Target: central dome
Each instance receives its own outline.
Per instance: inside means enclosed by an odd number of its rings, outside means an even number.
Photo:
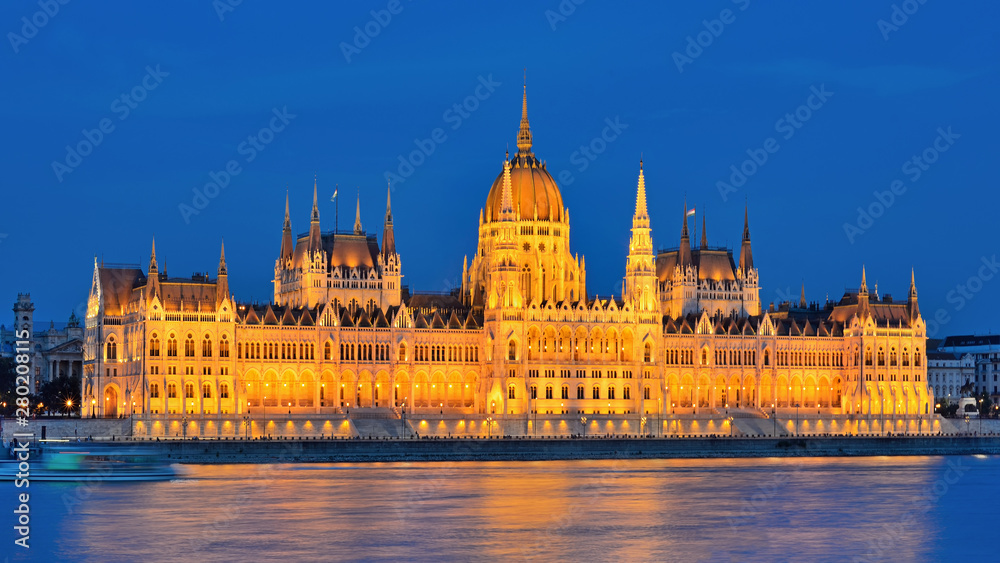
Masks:
[[[560,191],[553,178],[542,164],[530,153],[526,155],[517,154],[510,161],[511,193],[515,211],[519,213],[522,220],[533,220],[537,208],[537,219],[544,221],[563,221],[563,204]],[[487,198],[485,221],[490,222],[498,220],[501,211],[503,184],[503,172],[501,172],[493,183]]]
[[[537,212],[537,220],[563,222],[563,204],[560,191],[554,180],[547,170],[544,163],[539,162],[532,152],[532,139],[527,114],[526,87],[523,98],[521,123],[517,141],[518,153],[510,160],[511,194],[515,212],[519,213],[521,220],[534,220]],[[491,222],[498,220],[501,210],[503,193],[503,172],[502,170],[492,185],[487,198],[485,214],[485,222]]]

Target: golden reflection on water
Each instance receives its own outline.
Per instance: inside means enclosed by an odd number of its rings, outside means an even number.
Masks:
[[[191,466],[189,478],[177,482],[103,485],[65,522],[75,555],[97,556],[115,545],[115,560],[177,560],[224,561],[257,560],[263,555],[293,561],[356,559],[484,560],[511,559],[567,560],[844,560],[876,552],[896,560],[922,559],[931,549],[940,517],[937,504],[915,509],[946,469],[946,458],[911,457],[907,458],[814,458],[423,463]]]

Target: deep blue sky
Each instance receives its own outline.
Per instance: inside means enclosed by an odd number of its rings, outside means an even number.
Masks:
[[[913,266],[925,318],[941,310],[949,319],[935,335],[999,330],[1000,279],[980,281],[980,265],[998,252],[994,217],[997,207],[998,50],[996,2],[927,2],[885,38],[877,23],[894,15],[891,1],[773,3],[720,0],[694,3],[584,3],[558,22],[559,1],[490,4],[408,2],[348,63],[341,47],[390,3],[243,3],[221,17],[208,2],[68,4],[14,52],[9,34],[0,49],[3,70],[0,235],[0,303],[5,311],[20,291],[31,291],[39,319],[63,320],[86,299],[94,254],[113,262],[147,262],[152,235],[172,277],[216,269],[220,238],[226,239],[231,288],[240,299],[268,299],[288,185],[295,231],[307,230],[313,177],[318,176],[324,230],[334,226],[333,186],[340,184],[343,229],[353,222],[355,187],[360,187],[364,227],[380,234],[385,202],[385,173],[439,127],[447,137],[393,194],[397,241],[407,283],[416,289],[445,290],[457,282],[464,255],[476,252],[477,216],[519,124],[522,68],[527,67],[529,108],[536,153],[555,175],[567,170],[574,182],[560,185],[572,222],[572,250],[587,257],[589,293],[620,293],[640,153],[644,158],[654,241],[658,247],[677,246],[684,198],[707,216],[710,244],[739,245],[745,197],[749,199],[754,249],[765,303],[797,296],[803,282],[810,300],[836,298],[858,283],[865,263],[870,285],[904,299]],[[232,159],[243,171],[188,224],[177,208]],[[843,228],[898,178],[907,190],[852,244]],[[52,165],[106,117],[115,129],[60,182]],[[716,185],[773,136],[780,148],[724,202]],[[295,118],[248,164],[238,145],[269,122],[274,108],[286,108]],[[720,34],[679,72],[673,56],[725,9],[733,10]],[[901,168],[949,129],[960,136],[916,181]],[[788,140],[779,122],[823,85],[832,94]],[[600,135],[608,118],[628,125],[584,171],[574,152]],[[476,91],[480,77],[501,83],[459,126],[444,112]],[[115,100],[142,83],[147,67],[170,73],[126,116]],[[15,1],[0,6],[3,32],[22,34],[23,21],[41,9],[36,2]],[[971,300],[952,292],[973,278]]]

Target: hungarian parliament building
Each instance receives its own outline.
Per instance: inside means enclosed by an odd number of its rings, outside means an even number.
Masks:
[[[204,417],[233,422],[264,412],[306,416],[420,413],[479,415],[670,415],[752,411],[762,414],[808,408],[830,415],[930,415],[935,398],[927,385],[926,336],[912,273],[905,301],[870,293],[862,270],[859,287],[835,301],[762,306],[746,212],[739,251],[709,245],[703,228],[699,242],[691,241],[685,204],[676,248],[654,249],[640,161],[622,296],[595,297],[588,293],[585,259],[571,252],[569,214],[556,181],[533,152],[525,94],[515,154],[507,156],[479,214],[479,238],[475,256],[463,264],[461,286],[449,294],[412,292],[402,284],[403,261],[395,246],[391,203],[387,200],[381,239],[363,230],[359,209],[352,233],[322,230],[315,185],[308,232],[294,235],[287,197],[279,250],[274,263],[273,300],[261,305],[231,296],[223,247],[216,276],[169,277],[160,269],[154,243],[148,267],[95,263],[84,332],[83,417]]]

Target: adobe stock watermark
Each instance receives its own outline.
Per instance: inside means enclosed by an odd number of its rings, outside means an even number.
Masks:
[[[362,26],[356,26],[352,29],[355,32],[351,43],[341,42],[339,47],[348,65],[352,62],[352,56],[360,54],[391,22],[394,16],[400,14],[404,8],[400,0],[389,0],[384,9],[369,11],[372,18]]]
[[[19,53],[21,47],[37,36],[40,30],[46,26],[61,10],[61,6],[68,4],[71,0],[40,0],[36,3],[40,9],[29,16],[22,17],[20,21],[21,23],[20,33],[12,32],[8,32],[7,37],[15,54]]]
[[[220,22],[224,22],[225,17],[231,12],[235,11],[235,8],[241,4],[243,0],[213,0],[212,5]]]
[[[558,24],[565,22],[569,16],[575,13],[577,7],[583,4],[585,0],[561,0],[556,7],[557,11],[550,9],[545,10],[544,15],[550,26],[551,30],[555,31]]]
[[[90,129],[85,128],[81,132],[83,138],[73,145],[66,145],[66,154],[63,160],[52,160],[51,167],[58,181],[62,183],[66,175],[72,172],[81,165],[84,159],[93,153],[116,128],[115,121],[108,116],[99,120],[96,128]],[[118,122],[126,120],[138,106],[142,102],[147,99],[149,93],[157,88],[170,73],[163,71],[158,63],[155,67],[149,66],[145,67],[146,73],[137,85],[114,99],[110,105],[110,110],[117,118]]]
[[[208,206],[211,200],[215,198],[230,185],[231,181],[244,170],[238,159],[230,159],[220,171],[211,171],[207,174],[211,180],[199,188],[192,188],[193,195],[190,205],[186,203],[180,203],[178,207],[181,216],[186,224],[190,224],[192,216],[197,215]],[[274,141],[276,134],[283,131],[297,115],[289,113],[286,105],[281,108],[272,108],[272,116],[266,125],[237,145],[237,153],[243,157],[243,163],[248,164],[256,159],[260,152],[264,151],[270,143]]]
[[[976,295],[982,291],[987,282],[991,281],[1000,271],[1000,263],[997,259],[997,254],[988,257],[982,256],[975,274],[969,277],[962,283],[957,284],[945,296],[946,302],[952,305],[952,312],[962,311]],[[933,338],[939,333],[940,329],[951,321],[951,316],[947,308],[941,307],[936,310],[933,315],[924,317],[927,328],[927,336]]]
[[[892,180],[887,191],[874,190],[873,195],[875,200],[866,206],[857,208],[858,215],[854,223],[845,222],[842,227],[850,243],[853,244],[859,236],[870,230],[874,225],[876,220],[883,216],[888,209],[894,205],[898,197],[906,193],[940,157],[942,153],[947,152],[962,135],[953,132],[950,126],[946,128],[939,127],[936,132],[939,133],[930,146],[919,153],[914,155],[902,164],[901,173],[909,179],[910,187],[901,179]]]
[[[722,180],[716,182],[716,187],[723,202],[727,202],[730,194],[735,193],[769,161],[770,156],[778,152],[781,146],[775,137],[768,137],[763,142],[760,148],[749,148],[745,151],[749,158],[738,165],[733,163],[729,168],[731,172],[727,182]],[[810,94],[803,105],[798,106],[793,112],[787,113],[775,122],[774,129],[785,140],[790,140],[802,126],[812,118],[815,112],[821,109],[835,93],[827,90],[824,83],[818,86],[810,86]]]
[[[877,20],[876,24],[885,41],[888,41],[890,33],[898,31],[904,25],[909,21],[909,16],[916,14],[920,7],[925,4],[927,0],[905,0],[899,4],[891,4],[891,12],[888,21],[884,19]]]
[[[612,118],[605,118],[603,123],[605,124],[600,133],[585,144],[580,145],[578,149],[571,154],[569,160],[571,164],[575,164],[578,173],[582,173],[589,168],[590,164],[606,151],[608,146],[619,138],[623,131],[630,126],[626,123],[622,123],[619,115]],[[569,186],[576,180],[570,170],[563,170],[558,173],[559,182],[564,186]]]
[[[417,148],[406,154],[399,154],[397,158],[399,164],[395,172],[388,170],[384,171],[384,178],[393,186],[404,183],[436,150],[438,146],[445,142],[448,138],[444,128],[439,127],[433,129],[427,138],[414,138],[414,144]],[[454,131],[460,128],[465,122],[480,106],[481,102],[488,100],[501,84],[489,74],[484,78],[481,74],[478,78],[478,85],[474,88],[473,93],[446,109],[442,114],[442,119]]]
[[[917,532],[915,528],[918,516],[937,509],[940,499],[948,493],[951,485],[956,485],[970,468],[962,464],[963,458],[958,456],[948,456],[946,461],[947,469],[939,480],[938,479],[916,499],[912,501],[912,506],[899,506],[900,520],[895,523],[886,523],[882,525],[882,534],[868,540],[869,549],[864,556],[851,558],[856,563],[875,561],[894,560],[898,558],[896,550],[900,545],[908,541],[907,537]]]
[[[715,40],[721,36],[726,26],[736,22],[736,12],[728,8],[721,10],[717,19],[707,20],[702,21],[703,30],[694,35],[688,35],[683,53],[674,50],[671,57],[679,73],[683,73],[685,65],[691,64],[703,54],[705,49],[714,44]],[[745,11],[751,0],[731,0],[738,8],[740,12]]]
[[[801,471],[804,463],[800,458],[786,460],[792,467],[788,470],[777,471],[771,474],[770,479],[765,482],[757,482],[758,491],[743,500],[739,513],[735,518],[731,516],[727,517],[731,528],[735,532],[743,525],[752,525],[759,521],[759,516],[767,510],[767,506],[773,498],[786,489],[795,475]]]

